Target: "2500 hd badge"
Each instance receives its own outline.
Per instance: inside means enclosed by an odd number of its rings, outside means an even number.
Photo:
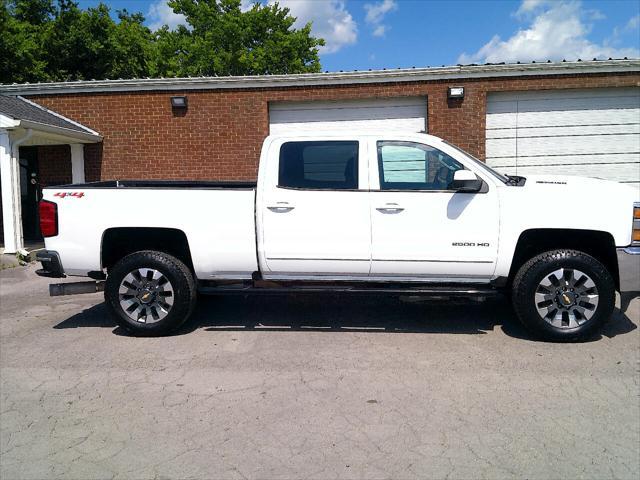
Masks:
[[[489,247],[491,243],[482,242],[484,243],[466,242],[454,242],[453,241],[452,246],[463,247]]]

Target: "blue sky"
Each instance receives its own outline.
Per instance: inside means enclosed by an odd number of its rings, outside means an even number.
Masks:
[[[377,68],[416,67],[486,62],[576,59],[640,57],[640,0],[493,0],[489,1],[469,0],[279,0],[280,4],[289,7],[300,23],[313,20],[315,34],[326,39],[327,44],[321,53],[322,68],[330,71]],[[154,27],[164,23],[174,26],[182,20],[166,6],[165,0],[140,0],[136,1],[106,1],[114,10],[123,8],[144,13],[150,26]],[[97,4],[98,0],[80,0],[80,6],[85,7]]]

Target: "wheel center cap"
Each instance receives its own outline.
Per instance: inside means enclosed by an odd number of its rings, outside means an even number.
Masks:
[[[150,291],[146,290],[141,294],[139,298],[143,303],[147,303],[151,302],[153,298],[153,294]]]
[[[569,307],[575,303],[575,295],[571,292],[564,291],[566,292],[561,292],[558,296],[558,300],[560,305],[565,307]]]

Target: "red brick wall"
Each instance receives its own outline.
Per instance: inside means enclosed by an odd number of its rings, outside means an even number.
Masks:
[[[39,180],[42,187],[53,185],[58,185],[71,183],[72,179],[71,158],[70,149],[69,145],[56,145],[54,146],[40,146],[37,153],[38,161]]]
[[[330,100],[427,95],[429,133],[442,137],[482,158],[485,152],[486,93],[493,91],[508,91],[627,86],[640,86],[640,75],[632,73],[613,75],[572,75],[547,77],[501,78],[457,81],[441,81],[338,86],[240,90],[170,92],[127,92],[104,94],[71,94],[30,97],[35,101],[97,131],[105,137],[101,147],[85,147],[87,180],[146,178],[252,180],[256,178],[261,143],[268,132],[268,103],[273,101]],[[185,115],[173,115],[168,97],[181,94],[188,95],[189,108]],[[461,102],[448,102],[447,86],[465,86],[465,99]]]
[[[101,179],[102,151],[103,146],[102,142],[97,144],[85,144],[84,147],[85,171],[85,179],[87,182],[98,181]]]

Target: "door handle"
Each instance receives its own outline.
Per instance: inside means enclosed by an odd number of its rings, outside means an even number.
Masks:
[[[288,204],[290,203],[287,202],[277,202],[277,205],[273,206],[267,206],[268,209],[273,212],[278,213],[286,213],[292,211],[295,207]]]
[[[377,207],[376,210],[382,213],[387,214],[395,214],[404,211],[404,208],[397,205],[399,204],[395,203],[388,203],[383,207]]]

